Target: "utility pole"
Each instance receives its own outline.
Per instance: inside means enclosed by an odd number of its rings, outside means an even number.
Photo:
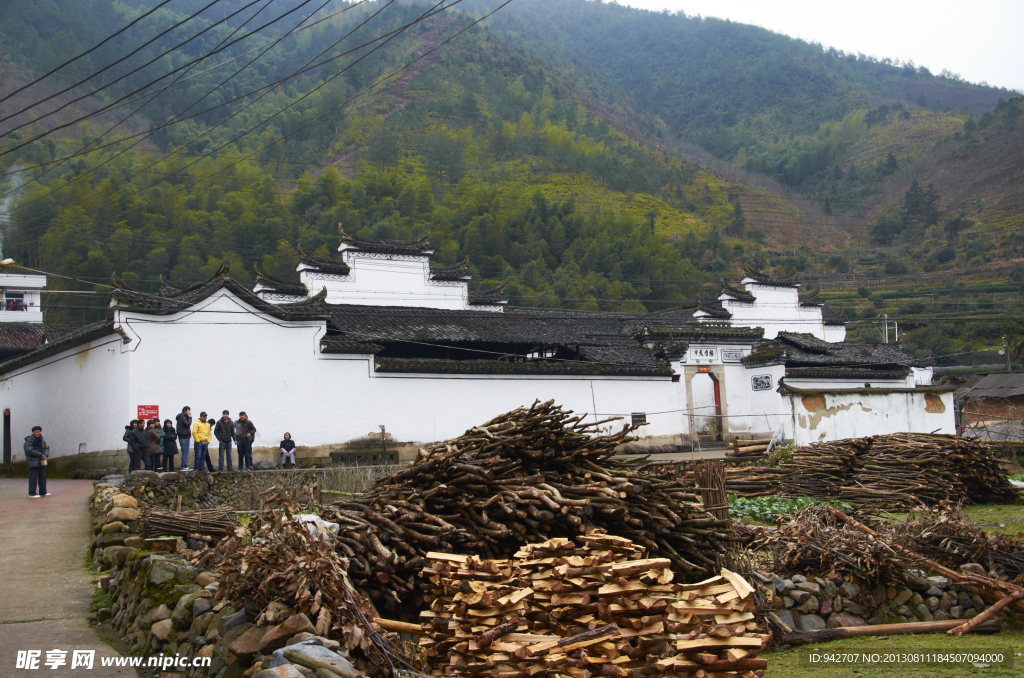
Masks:
[[[1011,354],[1009,348],[1008,338],[1005,336],[1002,337],[1003,341],[1004,353],[1006,357],[1006,368],[1007,372],[1012,372],[1012,365]]]
[[[884,343],[889,344],[888,331],[888,315],[883,313],[884,323]]]

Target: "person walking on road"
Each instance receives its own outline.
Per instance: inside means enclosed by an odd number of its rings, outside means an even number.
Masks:
[[[34,426],[30,435],[25,438],[23,449],[26,457],[29,475],[29,498],[38,498],[51,495],[46,489],[46,469],[49,452],[49,447],[42,435],[42,426]]]
[[[214,427],[213,433],[219,444],[219,455],[218,470],[223,472],[225,465],[225,457],[229,473],[232,469],[232,458],[231,445],[234,428],[234,423],[230,418],[228,410],[223,410],[221,419],[219,419]]]
[[[163,451],[162,466],[165,472],[174,472],[174,456],[178,453],[176,428],[170,419],[166,419],[162,429],[159,429],[162,437],[161,444]]]
[[[193,421],[191,415],[189,406],[184,406],[181,411],[176,417],[176,431],[182,455],[181,464],[181,470],[185,471],[189,470],[188,466],[189,456],[189,448]]]
[[[194,440],[194,447],[195,457],[194,468],[198,471],[206,470],[213,473],[212,461],[209,458],[209,443],[211,439],[211,425],[207,418],[207,414],[204,410],[200,415],[200,419],[192,424],[192,436]]]
[[[234,435],[238,450],[238,466],[239,470],[253,470],[252,453],[252,445],[255,437],[256,429],[254,425],[248,418],[246,413],[243,411],[239,413],[239,419],[235,422],[234,429]]]
[[[292,439],[290,433],[286,432],[284,435],[284,439],[280,442],[281,462],[282,468],[287,468],[285,465],[287,460],[290,458],[291,468],[295,468],[296,464],[295,455],[295,443]]]

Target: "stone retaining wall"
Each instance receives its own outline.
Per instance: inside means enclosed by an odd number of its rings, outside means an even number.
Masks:
[[[295,491],[295,499],[301,504],[309,500],[307,489],[312,489],[315,497],[320,485],[319,477],[325,471],[311,470],[275,471],[224,473],[178,472],[159,473],[148,471],[139,471],[126,475],[106,476],[96,483],[96,487],[119,487],[121,491],[148,505],[178,510],[179,502],[181,510],[194,510],[229,507],[239,511],[256,510],[260,507],[261,493],[274,486],[280,486],[287,492]]]
[[[871,588],[837,577],[830,579],[794,575],[788,579],[772,576],[774,595],[772,605],[778,618],[793,630],[808,631],[826,628],[955,619],[970,619],[987,606],[981,597],[953,583],[944,577],[926,577],[917,571],[907,573],[907,585],[903,587],[881,585]]]

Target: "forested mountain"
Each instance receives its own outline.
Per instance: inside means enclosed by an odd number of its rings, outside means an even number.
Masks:
[[[1021,255],[1020,139],[1020,101],[1009,93],[901,64],[833,52],[754,27],[723,21],[649,12],[584,0],[516,0],[503,8],[491,0],[465,0],[448,9],[432,3],[220,0],[46,0],[0,7],[0,96],[11,93],[133,21],[134,25],[43,83],[13,95],[0,107],[0,181],[4,256],[97,285],[92,303],[51,299],[48,323],[78,322],[97,316],[111,272],[154,290],[160,279],[201,280],[230,258],[233,274],[245,282],[256,265],[278,276],[293,276],[298,248],[326,255],[336,246],[338,225],[365,237],[411,238],[430,233],[439,264],[469,259],[476,289],[504,283],[514,304],[619,310],[665,307],[712,294],[718,279],[739,275],[746,264],[813,278],[877,274],[943,276],[968,267],[1006,278]],[[930,291],[927,304],[896,290],[855,293],[825,290],[829,312],[849,319],[852,334],[871,335],[875,315],[888,311],[919,322],[917,350],[984,345],[1000,327],[995,306],[983,333],[935,333],[943,298],[973,299],[964,289]],[[1013,280],[1007,289],[979,291],[978,301],[1018,290]],[[83,283],[53,281],[52,287],[83,289]]]

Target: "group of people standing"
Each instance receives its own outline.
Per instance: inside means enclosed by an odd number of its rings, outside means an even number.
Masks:
[[[174,457],[177,453],[176,430],[170,419],[164,420],[162,428],[158,419],[144,420],[145,419],[132,420],[125,428],[123,440],[129,444],[127,450],[130,459],[129,471],[140,470],[143,466],[146,470],[161,471],[174,471]]]

